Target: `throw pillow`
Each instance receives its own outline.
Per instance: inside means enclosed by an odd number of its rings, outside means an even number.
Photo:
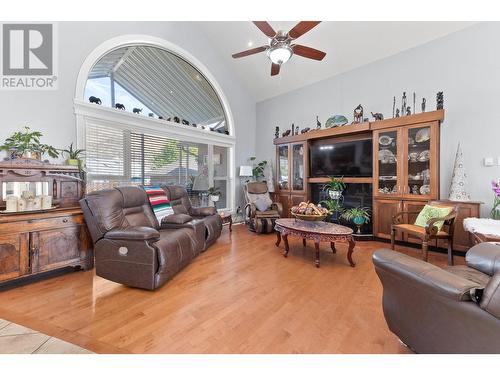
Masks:
[[[161,223],[163,218],[174,213],[169,200],[167,196],[165,191],[160,187],[156,186],[143,186],[144,189],[149,199],[150,204],[153,211],[159,223]]]
[[[435,218],[447,216],[453,208],[451,207],[443,207],[437,206],[425,205],[417,217],[414,224],[418,226],[425,227],[428,220]],[[433,224],[439,229],[437,230],[441,230],[444,224],[444,221],[438,221]]]
[[[266,211],[270,206],[272,203],[272,201],[268,200],[263,197],[262,197],[258,199],[254,203],[257,209],[258,210],[262,212]]]

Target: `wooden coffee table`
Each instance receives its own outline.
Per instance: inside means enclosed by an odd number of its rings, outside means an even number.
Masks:
[[[279,247],[282,237],[285,245],[285,250],[282,256],[287,257],[289,251],[288,236],[302,237],[303,241],[303,246],[306,246],[306,240],[313,240],[315,244],[315,263],[316,267],[320,266],[319,246],[320,242],[329,242],[333,253],[336,253],[335,242],[347,242],[349,246],[347,254],[347,258],[351,267],[356,266],[352,259],[352,255],[355,245],[352,235],[353,229],[341,225],[320,221],[307,221],[295,219],[284,218],[276,220],[275,227],[277,238],[276,246]]]

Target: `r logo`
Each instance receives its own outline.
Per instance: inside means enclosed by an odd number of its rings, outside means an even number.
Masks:
[[[48,76],[53,75],[53,24],[3,24],[3,59],[2,63],[4,76]]]

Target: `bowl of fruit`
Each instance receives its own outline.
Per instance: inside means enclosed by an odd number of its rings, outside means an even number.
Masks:
[[[322,221],[327,217],[328,211],[327,209],[309,202],[301,202],[300,204],[291,208],[291,214],[297,219],[308,221]]]

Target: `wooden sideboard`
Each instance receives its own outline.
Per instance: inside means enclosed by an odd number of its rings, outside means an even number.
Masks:
[[[93,248],[83,215],[78,203],[84,192],[83,184],[77,167],[50,164],[30,159],[19,159],[0,163],[0,210],[4,212],[0,213],[0,284],[10,281],[66,267],[78,267],[84,269],[89,269],[93,267]],[[6,205],[5,196],[12,187],[12,183],[23,183],[44,184],[43,190],[45,194],[51,195],[55,209],[24,212],[5,212]]]
[[[444,109],[429,112],[384,120],[313,131],[307,133],[273,139],[276,146],[276,196],[283,205],[285,213],[289,215],[290,208],[301,201],[311,200],[311,184],[328,182],[328,178],[310,176],[309,171],[309,148],[312,141],[318,139],[330,139],[334,142],[347,141],[371,137],[373,145],[373,177],[351,177],[343,179],[347,183],[372,183],[373,199],[372,221],[373,225],[373,236],[390,240],[392,217],[399,211],[419,211],[427,202],[438,200],[440,196],[439,176],[440,138],[440,127],[444,117]],[[460,207],[455,230],[454,249],[464,251],[473,245],[471,237],[463,231],[463,218],[479,216],[479,202],[449,202]],[[402,241],[413,242],[418,240],[405,235]],[[446,243],[438,242],[437,246],[446,248]],[[408,221],[414,221],[416,217],[408,217]],[[296,152],[302,147],[302,154]],[[384,159],[384,155],[394,155]]]

